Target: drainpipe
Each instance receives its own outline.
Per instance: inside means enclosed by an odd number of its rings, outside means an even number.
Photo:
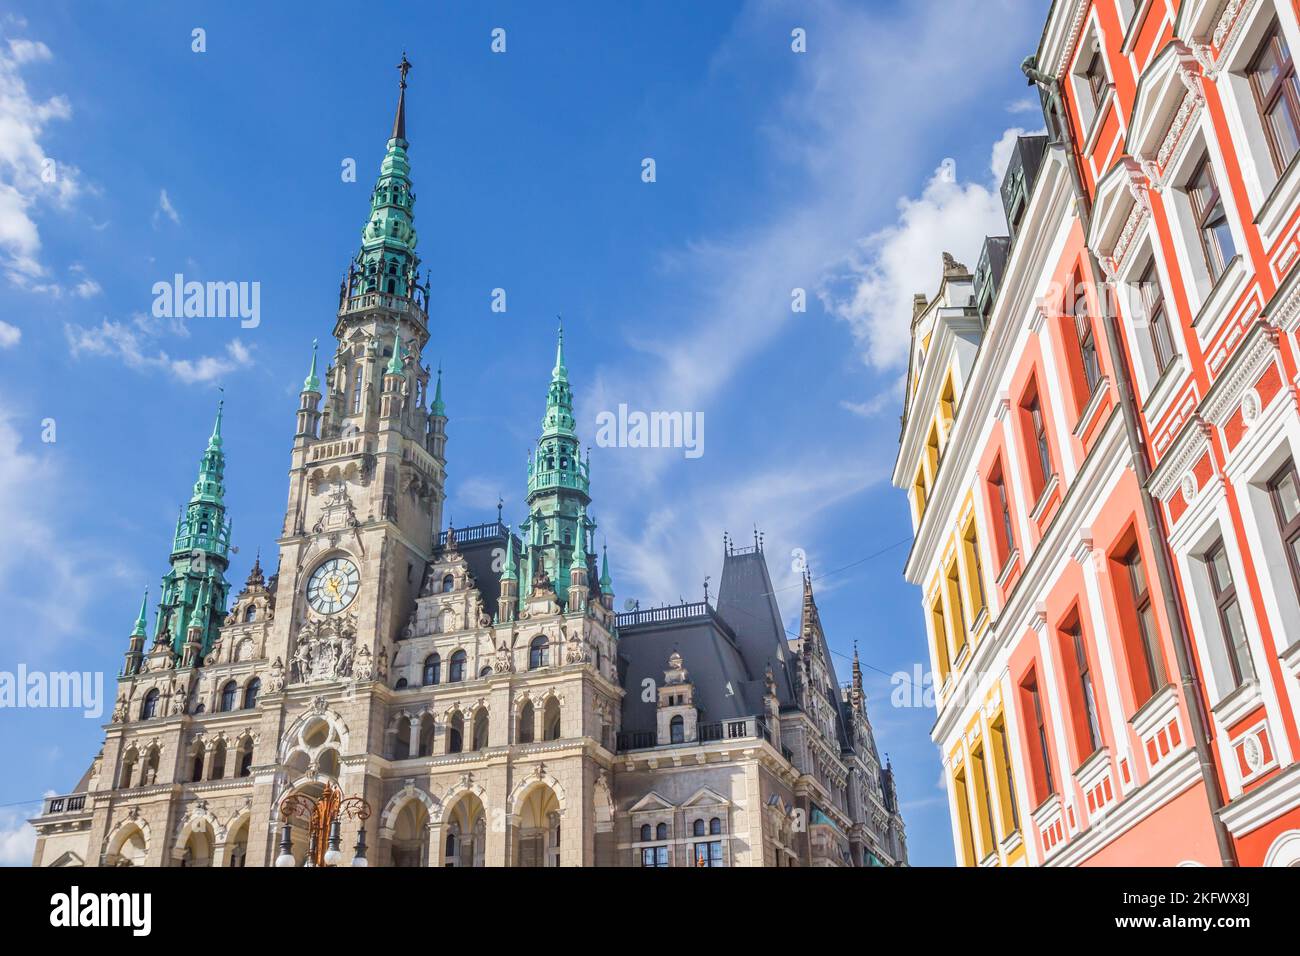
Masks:
[[[1156,505],[1148,487],[1150,469],[1139,425],[1130,370],[1121,352],[1118,326],[1114,309],[1102,307],[1110,362],[1114,369],[1127,441],[1137,480],[1146,523],[1158,540],[1153,543],[1156,570],[1164,600],[1165,613],[1175,632],[1173,642],[1183,698],[1189,712],[1193,743],[1207,797],[1221,863],[1225,867],[1237,867],[1235,847],[1220,813],[1224,803],[1209,741],[1210,723],[1195,668],[1181,592],[1175,587],[1170,549],[1162,510]],[[1021,65],[1030,85],[1039,87],[1048,95],[1047,118],[1049,124],[1055,111],[1059,136],[1048,144],[1065,150],[1089,263],[1095,277],[1106,276],[1087,241],[1092,203],[1082,183],[1075,140],[1056,79],[1037,69],[1035,56],[1029,56]]]

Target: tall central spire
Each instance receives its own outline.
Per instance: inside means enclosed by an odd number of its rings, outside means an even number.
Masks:
[[[398,68],[400,76],[397,109],[377,181],[371,196],[371,212],[362,233],[361,248],[347,279],[349,296],[364,292],[378,292],[411,297],[416,286],[416,275],[420,262],[415,252],[418,236],[413,223],[414,194],[412,188],[406,131],[406,103],[407,75],[413,66],[404,54]]]

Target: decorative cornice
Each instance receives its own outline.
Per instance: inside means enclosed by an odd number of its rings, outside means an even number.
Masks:
[[[1239,347],[1210,389],[1202,403],[1201,415],[1217,427],[1222,427],[1241,402],[1247,389],[1253,386],[1259,375],[1276,354],[1278,330],[1263,321],[1257,323]]]
[[[1052,70],[1053,74],[1059,83],[1064,79],[1070,58],[1074,51],[1083,27],[1090,4],[1087,0],[1075,0],[1075,5],[1069,28],[1065,35],[1065,39]]]
[[[1181,482],[1182,478],[1210,448],[1207,432],[1208,427],[1200,415],[1192,415],[1184,424],[1182,429],[1149,477],[1147,483],[1150,493],[1162,501],[1168,501]]]

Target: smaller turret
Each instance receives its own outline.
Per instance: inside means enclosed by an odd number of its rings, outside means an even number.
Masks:
[[[607,552],[607,546],[602,546],[602,555],[601,573],[599,584],[604,605],[612,613],[614,605],[614,595],[609,568]]]
[[[579,533],[575,536],[569,565],[569,585],[567,595],[567,609],[571,612],[585,609],[588,597],[587,567],[584,540],[583,522],[580,517],[578,525]]]
[[[148,600],[148,589],[146,586],[139,613],[129,639],[129,643],[123,675],[128,676],[138,673],[143,659],[143,651],[147,633],[147,627],[146,612]]]
[[[518,592],[519,568],[514,546],[514,534],[507,531],[507,551],[501,576],[497,618],[499,623],[505,623],[515,619],[518,606]]]
[[[319,405],[321,397],[321,383],[317,373],[317,341],[313,340],[311,365],[300,395],[300,404],[297,416],[297,429],[296,440],[310,440],[317,437],[320,418]]]

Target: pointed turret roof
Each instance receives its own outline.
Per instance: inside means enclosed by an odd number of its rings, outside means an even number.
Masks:
[[[145,637],[147,633],[147,617],[148,587],[146,586],[144,590],[144,594],[137,618],[131,636]]]
[[[442,395],[442,376],[440,363],[437,369],[435,392],[431,410],[433,415],[441,417],[446,417],[446,410]]]
[[[400,341],[399,333],[395,331],[394,334],[393,353],[387,365],[387,370],[388,374],[399,375],[403,374],[402,355],[403,350]]]
[[[313,338],[312,349],[312,357],[308,376],[304,379],[303,391],[320,393],[320,380],[317,374],[317,340]]]

